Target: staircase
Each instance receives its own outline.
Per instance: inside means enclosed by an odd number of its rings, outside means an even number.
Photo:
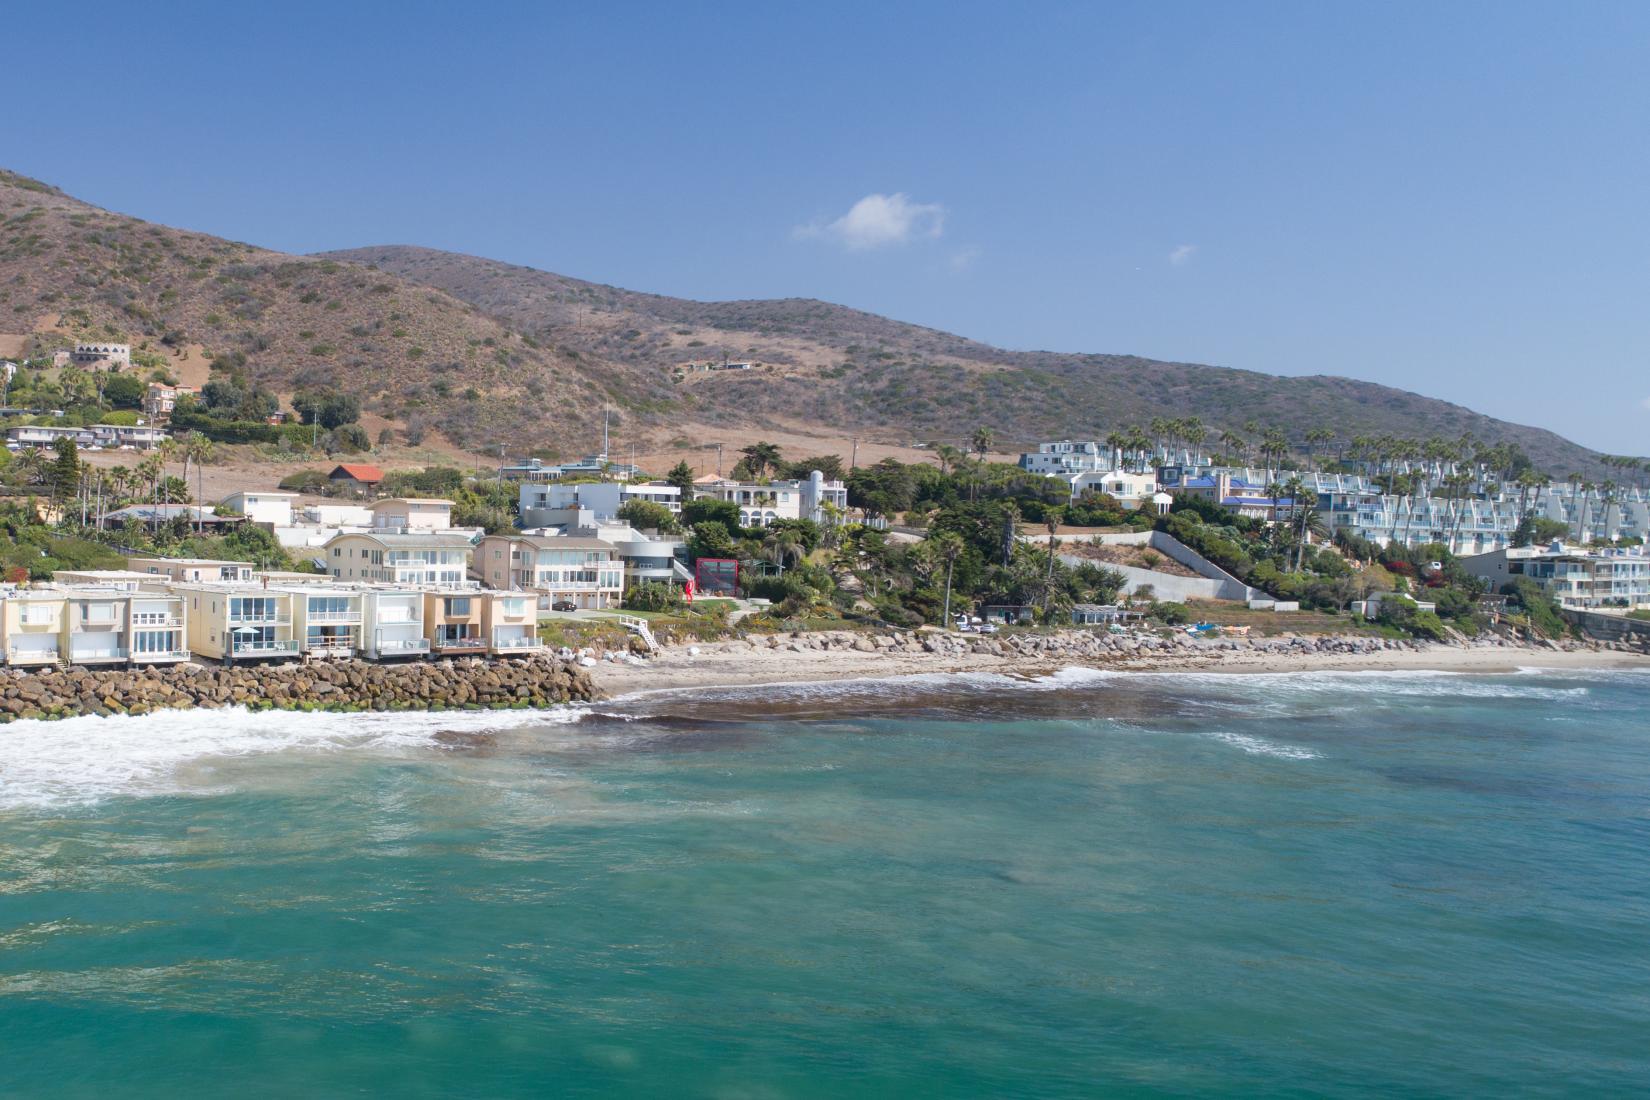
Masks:
[[[644,619],[629,617],[622,617],[618,620],[624,628],[633,634],[643,639],[650,653],[657,653],[659,646],[648,622]]]

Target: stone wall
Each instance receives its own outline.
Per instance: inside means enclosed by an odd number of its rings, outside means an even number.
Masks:
[[[254,709],[373,711],[528,708],[594,699],[598,694],[584,668],[549,657],[500,659],[479,658],[387,664],[351,660],[226,668],[188,663],[127,669],[54,668],[40,671],[6,670],[0,673],[0,723],[19,719],[145,713],[163,709],[244,706]]]

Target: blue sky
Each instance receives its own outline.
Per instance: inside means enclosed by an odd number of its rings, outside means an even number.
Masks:
[[[1402,386],[1552,429],[1607,452],[1650,452],[1650,4],[1213,4],[662,4],[160,4],[23,5],[7,15],[10,60],[0,113],[0,163],[122,212],[290,251],[408,242],[484,255],[623,286],[697,298],[816,296],[1016,348],[1120,352],[1290,374],[1335,373]]]

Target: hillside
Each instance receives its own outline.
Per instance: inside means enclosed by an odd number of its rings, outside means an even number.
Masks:
[[[1468,431],[1481,440],[1517,442],[1539,466],[1558,472],[1597,469],[1594,453],[1549,431],[1496,420],[1461,406],[1378,384],[1327,375],[1293,377],[1120,355],[1006,351],[964,338],[813,299],[699,302],[634,292],[501,262],[410,246],[386,246],[327,253],[441,289],[520,329],[605,361],[624,363],[661,378],[690,360],[751,359],[763,365],[759,371],[693,373],[678,384],[696,420],[739,426],[758,416],[904,434],[907,438],[962,437],[977,424],[991,425],[1006,441],[1094,435],[1159,416],[1197,416],[1219,431],[1253,421],[1286,429],[1295,441],[1315,426],[1333,427],[1342,438],[1362,434],[1456,438]]]
[[[671,439],[682,444],[752,432],[863,438],[883,442],[964,438],[976,425],[990,425],[1005,445],[1058,436],[1094,435],[1161,416],[1197,415],[1216,430],[1253,421],[1286,429],[1296,439],[1313,426],[1334,427],[1342,437],[1367,433],[1511,440],[1554,473],[1596,469],[1590,452],[1549,432],[1494,420],[1458,406],[1383,386],[1328,376],[1294,378],[1124,356],[1005,351],[957,336],[814,300],[699,302],[634,292],[474,257],[398,245],[301,257],[156,224],[91,206],[42,183],[0,170],[0,347],[35,355],[81,338],[124,340],[153,362],[194,378],[204,354],[215,371],[238,370],[284,397],[301,388],[333,386],[359,394],[375,428],[387,425],[396,441],[417,442],[433,431],[478,454],[543,448],[569,455],[589,452],[608,407],[632,446]],[[679,372],[682,363],[728,358],[757,361],[752,372]]]
[[[545,443],[563,437],[571,449],[587,448],[610,392],[626,400],[627,372],[622,365],[586,373],[567,354],[540,345],[441,291],[337,261],[289,255],[111,213],[14,174],[0,172],[0,331],[21,354],[42,354],[80,338],[126,340],[136,352],[174,369],[192,345],[205,348],[215,369],[242,368],[252,380],[285,396],[304,387],[334,387],[359,394],[368,409],[403,429],[441,431],[462,447],[480,448],[523,435]]]

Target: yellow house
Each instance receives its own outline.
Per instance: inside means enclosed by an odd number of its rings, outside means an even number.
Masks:
[[[328,570],[336,580],[411,585],[453,586],[467,583],[472,545],[467,535],[432,531],[342,532],[327,542],[323,549]]]
[[[24,667],[55,664],[60,659],[66,643],[67,599],[62,590],[29,590],[19,589],[7,593],[0,605],[0,643],[7,666]]]
[[[294,633],[293,594],[291,590],[271,589],[248,585],[189,584],[174,586],[174,592],[183,599],[186,610],[189,649],[199,656],[233,661],[296,657],[300,647]]]

